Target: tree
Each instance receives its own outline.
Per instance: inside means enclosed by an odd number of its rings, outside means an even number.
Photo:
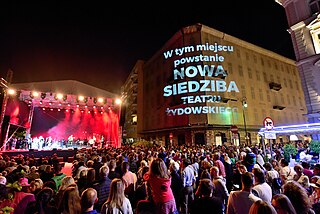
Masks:
[[[297,150],[295,146],[289,143],[285,145],[284,148],[284,157],[289,163],[290,161],[290,157],[291,159],[292,155],[296,155],[297,154]]]
[[[319,155],[320,151],[320,142],[315,140],[313,140],[310,142],[310,146],[309,144],[311,151],[312,151],[318,154],[318,163],[320,159],[320,153]]]

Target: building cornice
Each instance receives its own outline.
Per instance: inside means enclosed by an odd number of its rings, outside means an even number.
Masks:
[[[293,1],[294,0],[275,0],[275,2],[276,2],[284,7],[286,7],[289,3]]]

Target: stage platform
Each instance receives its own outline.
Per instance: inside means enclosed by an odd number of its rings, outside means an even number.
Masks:
[[[25,155],[23,156],[29,155],[29,156],[33,155],[36,158],[44,157],[48,156],[49,157],[53,155],[53,154],[57,154],[58,157],[60,162],[72,162],[75,155],[78,149],[82,149],[80,148],[70,148],[66,149],[62,149],[42,150],[36,150],[32,149],[28,150],[23,150],[19,149],[13,150],[4,151],[0,152],[4,157],[4,155],[8,155],[9,157],[16,156],[20,154]]]

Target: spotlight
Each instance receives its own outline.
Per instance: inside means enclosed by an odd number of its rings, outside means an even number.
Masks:
[[[56,101],[58,98],[59,100],[63,99],[63,94],[59,93],[58,94],[57,93],[55,97]]]
[[[33,97],[38,97],[39,96],[39,92],[35,91],[33,91],[32,94]]]
[[[67,99],[67,95],[64,95],[63,98],[64,101],[68,100]]]
[[[84,99],[84,96],[80,96],[82,95],[78,96],[78,101],[84,101],[85,97]]]
[[[7,92],[9,95],[15,95],[16,93],[17,92],[13,89],[8,89]]]
[[[41,100],[40,102],[41,106],[43,103]]]
[[[118,98],[115,100],[115,104],[120,105],[122,102],[122,100]]]
[[[100,103],[103,103],[104,101],[104,99],[100,97],[100,99],[99,97],[97,101]]]

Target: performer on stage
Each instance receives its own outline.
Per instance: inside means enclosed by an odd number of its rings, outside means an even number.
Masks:
[[[38,141],[38,149],[40,149],[41,150],[44,146],[44,137],[43,136],[39,136]]]
[[[26,138],[27,142],[27,148],[28,150],[32,148],[32,139],[30,134],[28,134]]]
[[[74,144],[73,143],[74,138],[73,135],[70,135],[68,138],[68,142],[67,146],[70,145]]]

